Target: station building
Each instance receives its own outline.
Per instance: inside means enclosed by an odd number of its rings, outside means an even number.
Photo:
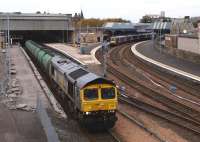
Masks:
[[[191,23],[180,22],[180,19],[179,22],[178,22],[172,26],[171,33],[165,35],[165,49],[162,51],[165,51],[170,54],[182,59],[197,63],[200,63],[200,39],[199,41],[200,34],[197,29],[195,29]]]
[[[102,28],[103,28],[103,33],[105,38],[108,38],[112,36],[126,35],[130,35],[147,32],[151,32],[151,27],[150,29],[151,24],[147,23],[120,23],[110,22],[105,24],[104,24]]]

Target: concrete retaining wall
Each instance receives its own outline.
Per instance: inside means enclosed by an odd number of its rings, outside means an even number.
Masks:
[[[81,44],[80,51],[81,54],[90,54],[91,50],[95,48],[101,44],[99,43],[84,43],[86,44]]]
[[[192,38],[178,37],[178,49],[190,52],[195,53],[200,55],[200,51],[199,40],[196,38]]]
[[[191,62],[200,64],[200,54],[193,53],[189,51],[186,51],[175,48],[172,48],[168,47],[170,48],[164,47],[166,48],[162,48],[162,52],[164,52],[164,53],[172,55],[177,57],[178,58],[189,61]],[[158,49],[160,52],[160,48],[159,46],[155,46],[157,50]]]

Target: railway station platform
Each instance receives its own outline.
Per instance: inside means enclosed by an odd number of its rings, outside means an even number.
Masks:
[[[0,140],[3,142],[14,142],[18,141],[23,142],[45,142],[50,140],[52,141],[59,142],[58,134],[60,136],[62,135],[54,130],[56,129],[61,131],[63,126],[64,125],[59,123],[65,121],[66,117],[63,113],[64,113],[51,93],[49,89],[34,65],[26,53],[23,48],[18,45],[13,45],[12,48],[9,48],[8,53],[10,57],[9,74],[9,80],[7,88],[3,95],[0,95],[0,131]],[[2,68],[1,64],[0,68]]]
[[[25,57],[18,46],[14,46],[8,51],[10,52],[11,62],[10,72],[11,74],[9,86],[7,91],[5,95],[0,96],[0,117],[1,115],[0,122],[0,141],[5,142],[18,142],[16,141],[23,142],[43,142],[47,141],[47,139],[42,125],[37,115],[36,110],[37,95],[43,95],[43,93]],[[47,103],[44,104],[48,104],[46,100],[43,100]],[[47,107],[49,105],[44,105]]]
[[[153,47],[153,43],[151,41],[147,41],[145,42],[139,43],[132,46],[132,51],[136,56],[142,60],[161,68],[180,76],[184,76],[186,78],[190,80],[190,79],[196,82],[200,82],[200,65],[184,60],[180,59],[170,55],[163,53],[162,54],[162,49],[160,50],[156,49]]]
[[[103,69],[101,64],[95,57],[95,53],[100,47],[100,46],[95,48],[92,50],[91,50],[90,54],[81,54],[79,49],[75,47],[70,46],[65,44],[57,43],[51,43],[49,44],[45,44],[48,46],[58,51],[59,51],[64,54],[71,57],[72,58],[76,60],[81,64],[85,66],[92,72],[94,72],[98,74],[98,75],[102,75],[103,73]]]

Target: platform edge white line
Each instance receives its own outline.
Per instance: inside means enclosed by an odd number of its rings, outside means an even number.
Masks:
[[[131,47],[131,49],[133,53],[134,54],[138,57],[144,60],[157,66],[165,69],[175,73],[186,77],[196,81],[200,82],[200,77],[184,71],[180,70],[170,66],[164,64],[157,61],[151,59],[143,55],[136,50],[136,48],[137,46],[146,42],[150,42],[148,41],[142,41],[144,42],[140,42],[135,44]]]
[[[92,49],[90,53],[92,57],[95,62],[95,64],[101,64],[97,59],[95,56],[95,55],[97,51],[98,50],[102,47],[100,46],[97,47],[93,49]]]

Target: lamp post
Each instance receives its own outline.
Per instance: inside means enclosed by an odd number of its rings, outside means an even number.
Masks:
[[[162,33],[162,27],[160,27],[160,39],[159,37],[160,43],[160,55],[162,52],[162,46],[161,41],[162,41],[161,37]]]
[[[66,35],[67,33],[66,38],[67,38],[66,41],[67,39],[66,43],[68,43],[68,37],[69,25],[69,20],[68,18],[67,27],[67,31]]]
[[[153,48],[155,48],[155,38],[154,35],[155,37],[153,30],[152,32],[152,38]]]
[[[10,48],[9,50],[10,46],[10,20],[9,13],[7,13],[7,48],[6,46],[7,50],[6,54],[7,54],[6,58],[8,65],[8,75],[7,73],[8,77],[7,75],[8,79],[8,82],[10,82],[10,50],[9,52]]]
[[[103,60],[104,58],[103,65],[103,76],[106,77],[107,71],[107,54],[109,43],[105,40],[104,42],[103,40],[102,46]]]
[[[200,23],[198,23],[198,35],[199,47],[199,55],[200,53]]]

